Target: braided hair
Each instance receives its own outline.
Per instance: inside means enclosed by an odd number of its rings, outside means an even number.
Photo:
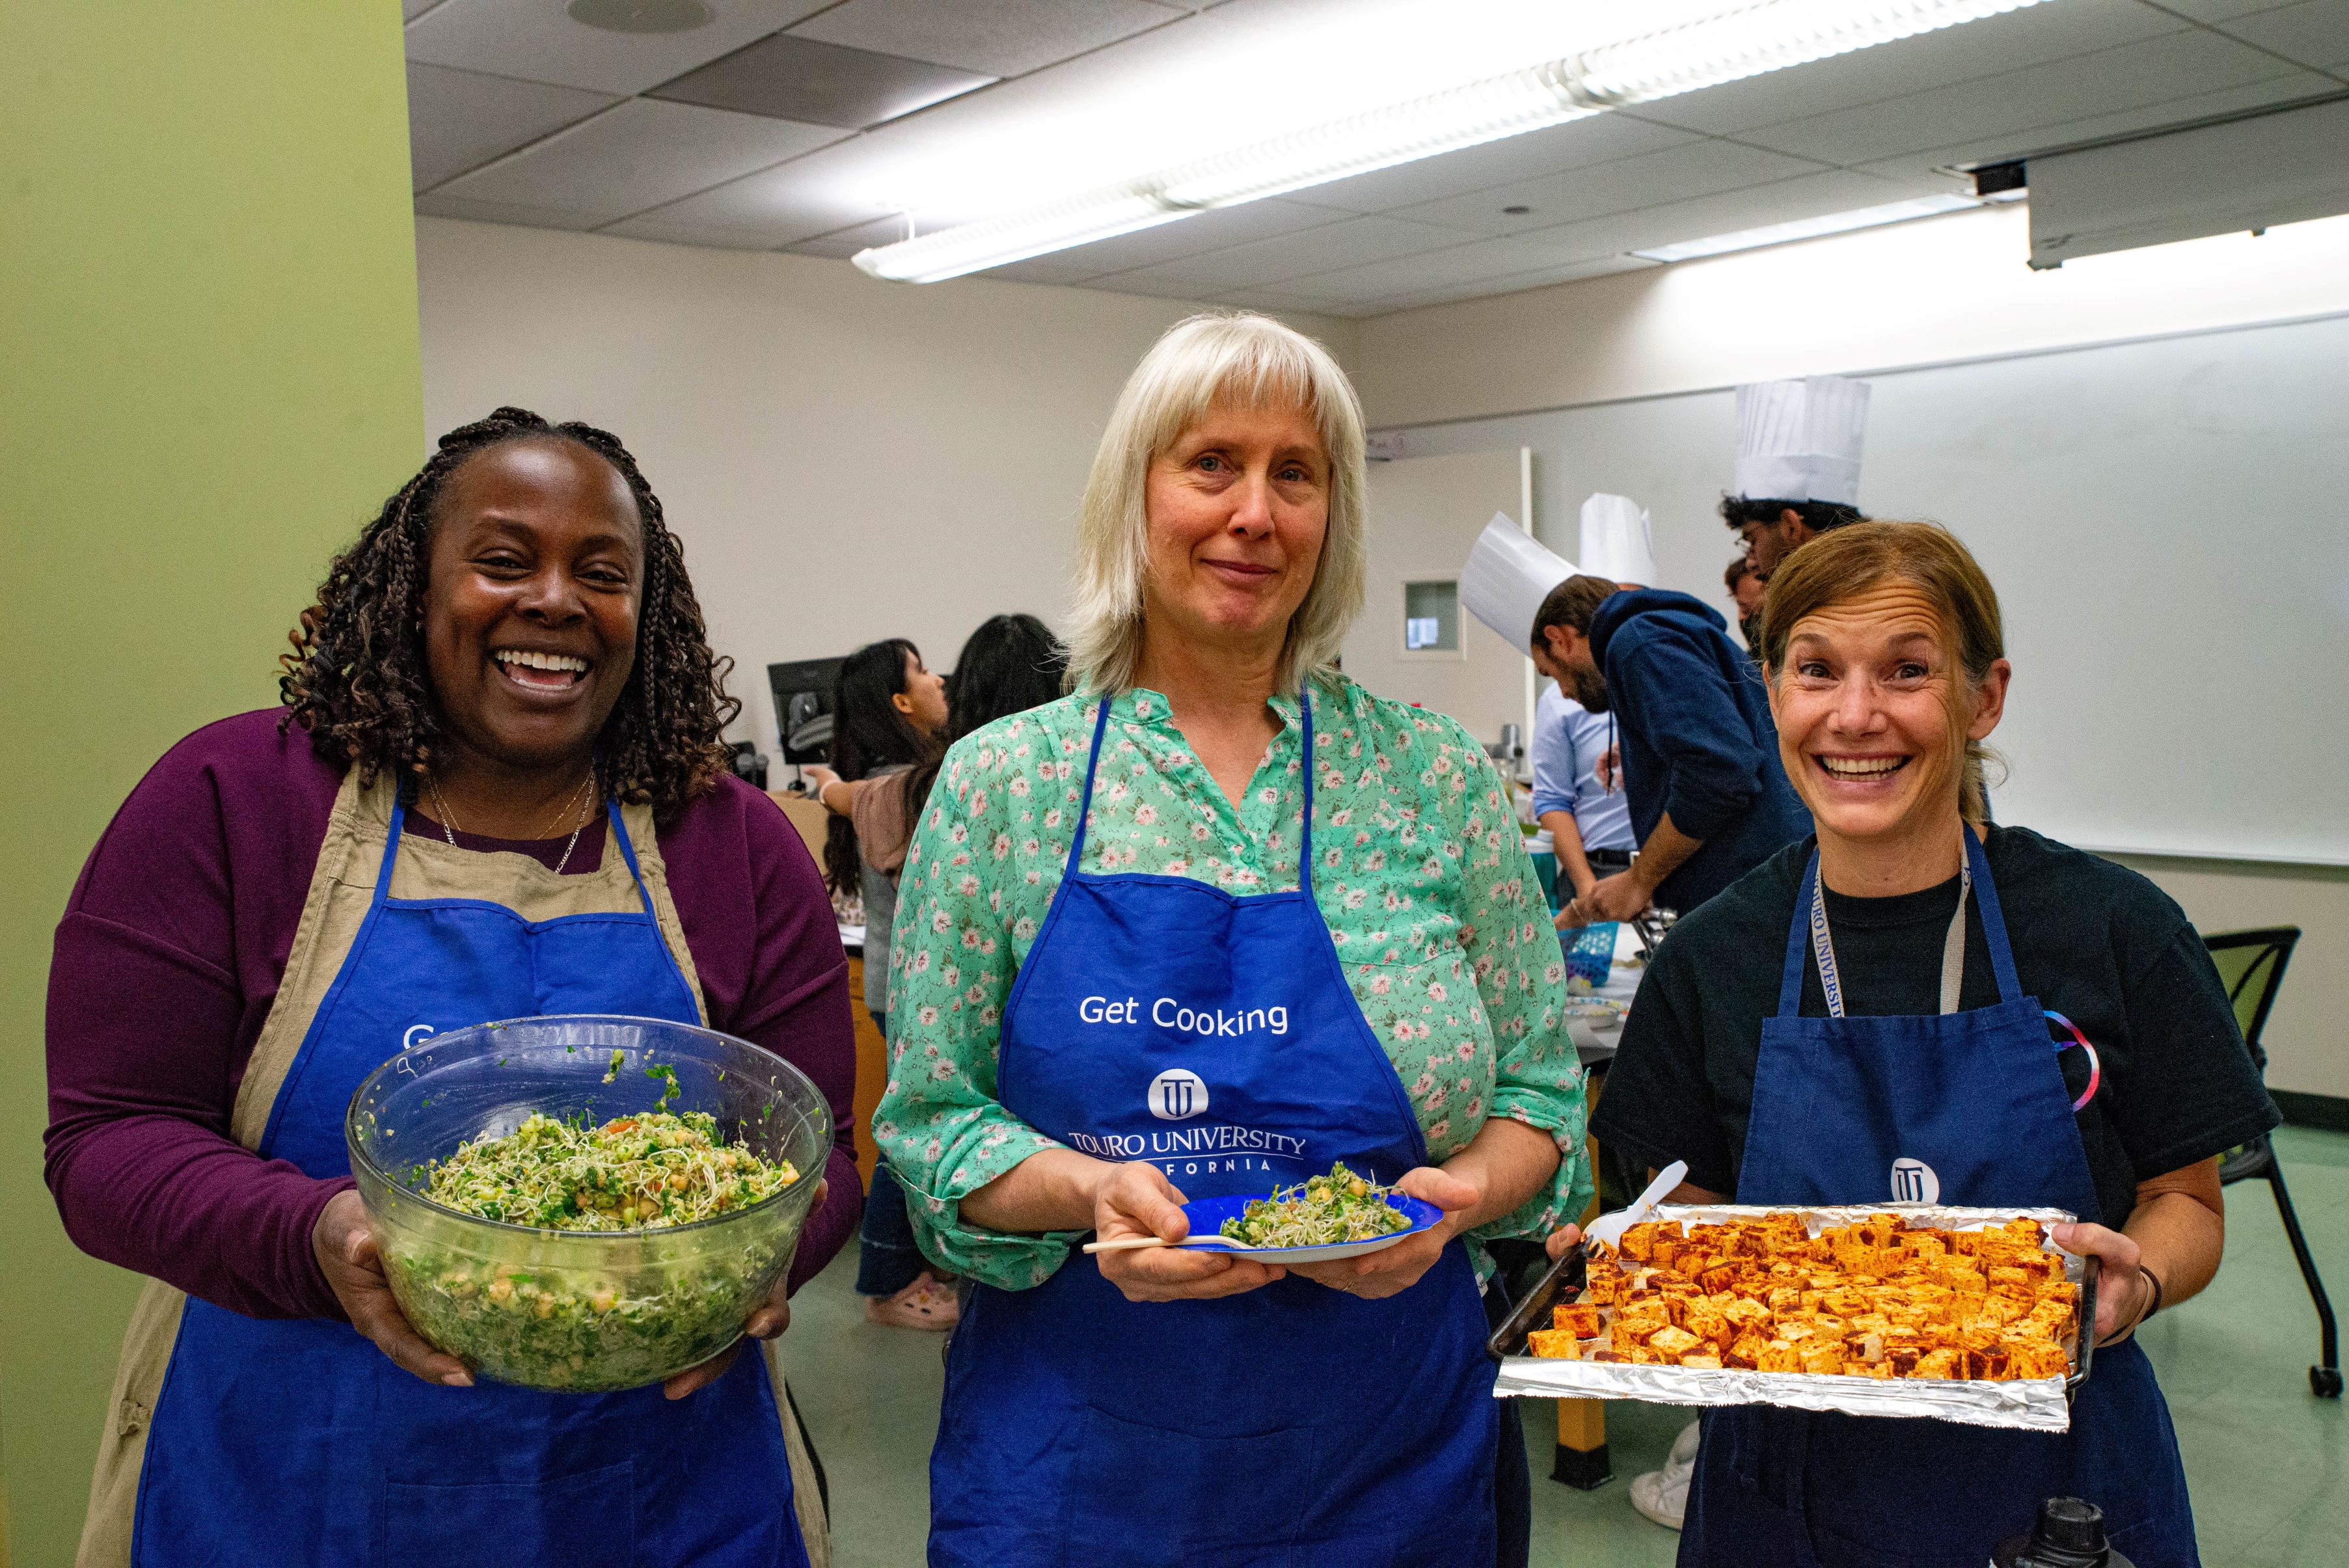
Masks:
[[[422,778],[442,753],[444,727],[430,690],[423,634],[430,533],[438,503],[450,478],[471,458],[506,442],[533,438],[569,441],[600,455],[627,481],[642,527],[645,569],[634,668],[596,742],[596,779],[610,798],[649,804],[665,819],[730,770],[730,755],[719,738],[740,707],[723,689],[732,661],[713,656],[678,539],[666,528],[661,504],[618,438],[579,421],[554,425],[530,410],[502,406],[490,416],[441,436],[435,454],[331,564],[314,605],[303,612],[281,665],[282,729],[300,727],[323,759],[360,769],[362,783],[388,771],[404,779]]]

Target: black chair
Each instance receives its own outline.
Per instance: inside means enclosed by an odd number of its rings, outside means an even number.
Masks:
[[[2204,939],[2228,992],[2245,1041],[2262,1077],[2268,1061],[2260,1037],[2300,932],[2296,926],[2211,934]],[[2257,1177],[2269,1182],[2297,1263],[2315,1305],[2321,1326],[2321,1362],[2308,1369],[2312,1388],[2318,1397],[2339,1398],[2344,1387],[2337,1353],[2337,1331],[2333,1313],[2292,1203],[2270,1137],[2265,1134],[2221,1156],[2221,1187]]]

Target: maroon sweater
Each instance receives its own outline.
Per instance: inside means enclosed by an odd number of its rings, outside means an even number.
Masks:
[[[69,1236],[85,1251],[245,1315],[266,1317],[344,1315],[315,1261],[310,1235],[321,1209],[350,1180],[315,1181],[286,1161],[264,1160],[228,1137],[232,1109],[251,1053],[277,992],[342,776],[299,732],[280,736],[276,709],[213,723],[177,744],[135,789],[89,856],[56,935],[47,1024],[50,1122],[46,1136],[46,1175]],[[837,1131],[825,1203],[811,1216],[791,1274],[793,1289],[832,1260],[856,1223],[862,1202],[853,1135],[854,1039],[845,958],[822,877],[791,822],[753,789],[730,777],[660,830],[657,841],[713,1026],[774,1049],[809,1075],[829,1100]],[[458,834],[462,847],[529,852],[554,867],[565,841],[512,842]],[[600,862],[606,830],[599,819],[582,833],[569,864],[583,872]],[[406,830],[441,833],[411,809]]]

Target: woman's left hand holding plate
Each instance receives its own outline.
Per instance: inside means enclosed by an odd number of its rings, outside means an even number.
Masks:
[[[1288,1270],[1211,1250],[1167,1246],[1096,1254],[1102,1274],[1132,1302],[1214,1298],[1245,1293],[1282,1278]],[[1157,1167],[1143,1161],[1102,1166],[1095,1196],[1095,1231],[1102,1243],[1154,1234],[1172,1243],[1188,1239],[1190,1223],[1181,1206],[1185,1198]]]
[[[1448,1243],[1468,1224],[1471,1213],[1485,1199],[1483,1188],[1461,1175],[1440,1168],[1421,1166],[1407,1172],[1394,1185],[1395,1191],[1417,1198],[1444,1212],[1443,1220],[1392,1246],[1356,1257],[1295,1266],[1295,1272],[1323,1285],[1368,1299],[1381,1299],[1410,1288],[1436,1263]]]

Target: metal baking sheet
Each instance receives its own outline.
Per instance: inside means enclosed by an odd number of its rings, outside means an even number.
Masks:
[[[2064,1261],[2065,1277],[2081,1285],[2081,1332],[2073,1348],[2075,1368],[2070,1377],[2002,1381],[1865,1377],[1543,1359],[1522,1355],[1528,1329],[1547,1323],[1552,1305],[1579,1291],[1583,1282],[1582,1248],[1568,1252],[1495,1334],[1488,1346],[1501,1363],[1495,1385],[1496,1397],[1600,1398],[1689,1406],[1761,1404],[1861,1415],[1940,1419],[1974,1425],[2052,1431],[2068,1430],[2070,1395],[2088,1375],[2094,1351],[2095,1277],[2085,1258],[2050,1245]],[[1689,1224],[1758,1219],[1777,1212],[1798,1212],[1811,1233],[1893,1212],[1914,1226],[1960,1231],[1982,1229],[2023,1217],[2051,1224],[2076,1220],[2070,1212],[2049,1208],[2004,1209],[1879,1203],[1792,1209],[1744,1205],[1664,1205],[1652,1217]]]

